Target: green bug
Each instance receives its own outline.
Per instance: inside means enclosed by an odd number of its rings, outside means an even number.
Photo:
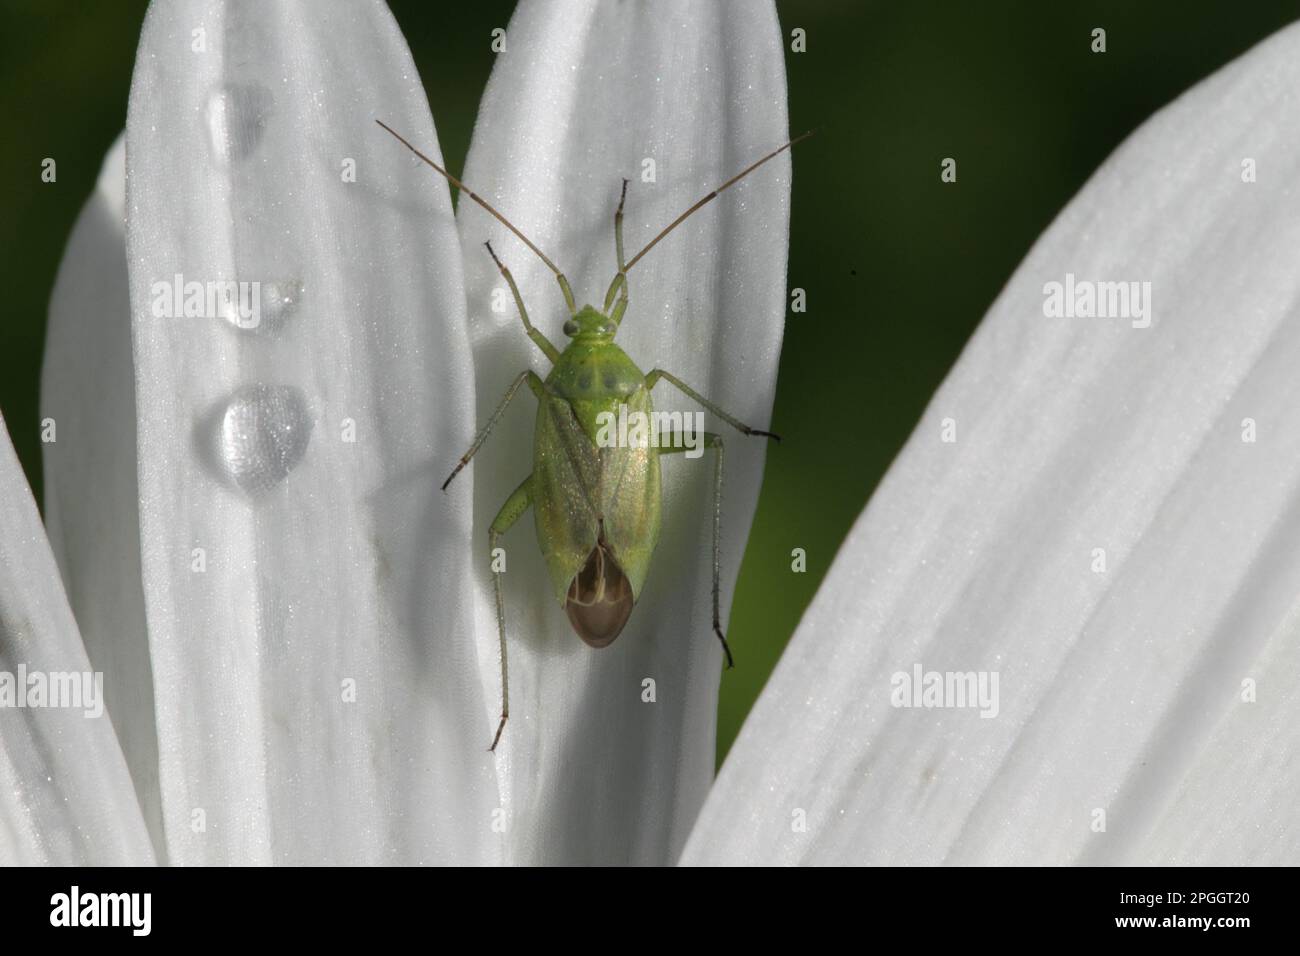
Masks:
[[[807,132],[764,156],[689,207],[631,259],[625,261],[622,228],[628,182],[625,178],[613,223],[618,267],[600,310],[588,305],[578,308],[568,281],[551,260],[498,211],[382,121],[375,122],[510,230],[554,272],[570,314],[562,330],[571,340],[562,352],[531,324],[515,279],[487,242],[488,251],[511,290],[526,332],[554,366],[545,380],[530,370],[519,374],[442,486],[443,491],[476,453],[524,383],[538,399],[532,472],[511,494],[489,527],[489,551],[494,553],[499,539],[532,506],[535,513],[537,536],[556,596],[577,635],[592,648],[608,647],[622,631],[641,592],[658,539],[661,520],[659,456],[685,450],[682,436],[673,434],[667,442],[641,446],[598,444],[601,416],[653,413],[652,388],[662,378],[743,434],[779,439],[777,435],[747,426],[661,368],[645,374],[613,340],[628,304],[627,273],[650,249],[697,210],[763,164],[811,134]],[[705,432],[702,445],[715,451],[712,594],[714,630],[730,668],[734,663],[720,623],[720,549],[723,443],[721,436]],[[502,713],[490,750],[495,750],[508,718],[508,668],[501,572],[493,570],[502,675]]]

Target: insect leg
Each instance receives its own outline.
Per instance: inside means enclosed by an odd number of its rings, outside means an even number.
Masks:
[[[495,254],[489,242],[485,242],[488,251],[499,270],[507,282],[516,302],[519,313],[527,334],[554,365],[559,360],[560,352],[545,336],[541,331],[537,329],[531,324],[526,311],[522,297],[510,271]]]
[[[780,442],[780,436],[770,432],[753,428],[743,423],[683,383],[680,379],[664,370],[656,368],[646,376],[645,385],[646,389],[652,389],[658,380],[662,378],[671,383],[686,395],[704,407],[737,430],[747,435],[768,437]]]
[[[489,418],[486,424],[476,436],[471,446],[461,458],[449,476],[440,487],[444,492],[451,482],[477,452],[501,417],[520,386],[527,381],[535,395],[541,397],[545,392],[545,385],[539,376],[530,370],[519,374],[507,390],[503,398]]]
[[[498,539],[527,511],[531,503],[531,474],[518,487],[509,497],[496,516],[489,529],[489,553],[494,562]],[[505,631],[505,616],[501,572],[494,569],[493,574],[501,665],[501,683],[502,703],[500,720],[489,751],[494,751],[500,738],[508,718],[508,682],[507,649]]]
[[[603,311],[609,313],[616,295],[620,293],[618,306],[611,316],[616,324],[620,322],[627,305],[627,281],[623,235],[623,213],[629,181],[624,177],[619,203],[615,215],[615,240],[618,271],[609,288],[605,297]]]
[[[621,324],[622,319],[628,305],[628,298],[626,282],[625,281],[618,299],[609,315],[611,320],[616,326]]]
[[[625,263],[623,233],[623,214],[629,179],[623,178],[620,199],[615,215],[615,228],[616,258],[619,269],[619,273],[625,277]]]
[[[721,539],[721,526],[723,479],[723,460],[724,444],[721,436],[706,431],[702,436],[704,447],[714,449],[716,453],[715,464],[713,506],[713,544],[712,587],[713,629],[723,648],[727,669],[734,666],[733,658],[721,626],[720,603]],[[684,452],[687,447],[675,431],[668,442],[660,446],[659,455]]]

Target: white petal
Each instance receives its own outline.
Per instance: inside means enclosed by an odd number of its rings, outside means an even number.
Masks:
[[[102,706],[103,676],[97,688],[34,502],[3,423],[0,419],[0,612],[0,865],[144,865],[154,862],[149,838],[113,728]],[[36,706],[33,694],[42,686],[51,689],[44,706]],[[55,707],[54,686],[63,688]],[[82,695],[73,707],[70,691]]]
[[[469,507],[436,493],[442,457],[471,438],[473,385],[465,327],[459,244],[446,190],[374,124],[381,117],[438,153],[428,107],[404,40],[382,3],[339,2],[285,4],[159,3],[150,7],[137,60],[128,119],[128,239],[137,385],[143,573],[157,709],[162,798],[169,859],[178,863],[441,862],[492,860],[496,852],[490,809],[496,805],[464,569],[470,538]],[[222,318],[157,318],[154,282],[261,281],[261,323],[246,329]]]
[[[106,703],[133,778],[156,847],[163,848],[158,781],[157,739],[154,726],[153,689],[141,578],[135,444],[135,396],[125,238],[125,136],[119,137],[107,156],[95,192],[81,214],[68,245],[52,295],[42,383],[42,418],[53,423],[57,440],[43,444],[46,528],[93,668],[104,673]]]
[[[466,171],[466,182],[492,202],[566,272],[580,301],[600,306],[615,269],[613,217],[622,178],[629,177],[625,238],[629,258],[686,207],[788,137],[783,52],[774,8],[770,3],[520,4],[484,97]],[[520,862],[663,862],[675,859],[712,779],[720,648],[711,630],[711,453],[697,459],[669,458],[664,462],[663,531],[645,589],[625,631],[611,647],[594,652],[576,637],[552,594],[529,515],[505,537],[512,717],[503,737],[499,768],[509,811],[511,859]],[[768,423],[783,329],[790,173],[785,154],[696,214],[630,273],[630,303],[617,342],[645,372],[662,366],[755,428]],[[459,209],[478,382],[478,416],[484,421],[516,374],[530,366],[545,376],[549,363],[525,336],[512,300],[482,245],[488,239],[515,275],[534,324],[561,348],[567,311],[552,274],[516,239],[462,194]],[[487,562],[487,527],[506,497],[530,472],[535,401],[525,389],[476,460],[474,486],[479,640],[490,710],[499,679],[496,627]],[[723,625],[756,500],[765,452],[764,441],[739,435],[709,416],[707,428],[725,433],[726,455],[722,575]],[[654,390],[657,409],[691,411],[699,408],[663,382]],[[645,680],[655,681],[655,703],[642,701]],[[451,500],[467,500],[469,488],[452,485]],[[493,294],[505,294],[502,312],[492,310]],[[653,160],[655,182],[643,181]]]
[[[1295,862],[1300,856],[1298,787],[1295,622],[1300,611],[1298,366],[1300,281],[1293,254],[1300,240],[1300,111],[1300,27],[1292,27],[1211,78],[1152,119],[1116,152],[1040,240],[990,312],[854,529],[731,753],[683,858],[690,862],[1024,863]],[[972,710],[891,707],[891,676],[918,665],[933,671],[998,672],[1000,713],[986,720]],[[1046,318],[1044,285],[1076,279],[1150,281],[1154,322],[1144,330],[1121,318]],[[1242,702],[1242,681],[1258,681],[1258,703]],[[956,419],[957,442],[941,442],[943,419]],[[1259,182],[1242,182],[1245,158],[1257,161]],[[1241,440],[1247,417],[1258,422],[1258,442]],[[1093,573],[1097,548],[1106,549],[1105,573]]]

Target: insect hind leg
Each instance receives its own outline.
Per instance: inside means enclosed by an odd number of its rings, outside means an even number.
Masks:
[[[710,432],[700,434],[704,447],[715,451],[715,463],[713,497],[712,602],[713,631],[721,643],[728,670],[734,667],[734,660],[721,625],[720,601],[721,535],[724,442],[720,435]],[[686,451],[688,447],[675,430],[669,440],[660,447],[659,455],[679,453]]]
[[[501,573],[493,567],[493,576],[501,668],[501,712],[499,722],[489,750],[494,751],[500,739],[509,715],[508,667],[504,601]],[[492,561],[496,560],[495,554],[500,536],[510,529],[532,504],[531,474],[512,493],[503,505],[489,528],[489,554]]]

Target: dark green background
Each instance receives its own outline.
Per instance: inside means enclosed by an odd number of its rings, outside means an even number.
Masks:
[[[729,636],[740,663],[723,677],[718,752],[725,753],[855,518],[978,321],[1037,236],[1112,149],[1155,109],[1300,14],[1300,2],[1198,3],[1176,2],[865,3],[779,2],[782,28],[807,30],[807,53],[786,53],[792,130],[819,127],[819,136],[797,149],[789,284],[808,290],[808,311],[788,318],[773,424],[788,440],[770,452],[760,505],[737,591]],[[0,328],[0,409],[37,495],[41,487],[37,400],[47,303],[65,241],[108,147],[122,128],[144,2],[10,2],[0,15],[0,94],[7,146],[0,154],[0,252],[7,303]],[[453,171],[463,166],[481,93],[492,65],[489,31],[508,22],[513,3],[474,2],[449,20],[446,4],[400,0],[392,3],[424,81],[445,156]],[[941,184],[938,163],[948,155],[958,160],[958,184]],[[40,161],[50,155],[58,161],[58,184],[39,183]],[[808,551],[807,573],[791,573],[789,551],[798,545]],[[1108,53],[1090,53],[1090,30],[1107,29]]]

